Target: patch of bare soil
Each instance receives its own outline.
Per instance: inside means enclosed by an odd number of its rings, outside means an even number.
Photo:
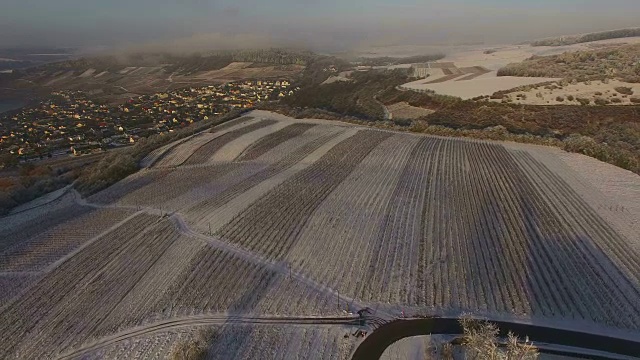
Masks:
[[[430,114],[436,111],[433,110],[412,106],[405,102],[398,103],[387,106],[388,109],[394,119],[416,119]]]

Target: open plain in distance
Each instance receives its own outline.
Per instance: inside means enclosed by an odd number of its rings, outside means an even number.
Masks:
[[[598,161],[580,167],[583,157],[547,147],[417,135],[370,129],[333,121],[296,119],[257,110],[247,116],[154,152],[144,162],[148,167],[85,200],[71,190],[56,200],[0,220],[0,358],[166,358],[176,344],[194,338],[203,327],[209,330],[210,357],[223,359],[286,358],[295,353],[301,358],[348,359],[360,340],[344,334],[355,332],[356,311],[369,306],[381,320],[404,316],[476,314],[483,317],[577,328],[632,338],[640,337],[640,214],[639,177]],[[624,181],[603,188],[608,173],[617,175],[624,172]]]

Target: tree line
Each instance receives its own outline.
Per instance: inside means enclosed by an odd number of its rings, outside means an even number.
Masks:
[[[604,40],[640,36],[640,28],[630,28],[624,29],[592,33],[581,35],[568,36],[544,39],[531,42],[531,46],[561,46],[582,43]]]

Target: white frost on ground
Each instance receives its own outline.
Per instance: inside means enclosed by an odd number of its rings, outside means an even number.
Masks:
[[[165,167],[178,166],[187,160],[197,149],[211,141],[225,134],[249,125],[256,123],[259,120],[252,119],[252,120],[241,122],[223,130],[212,133],[208,132],[202,132],[193,136],[187,141],[178,145],[167,152],[166,156],[157,162],[156,167]]]
[[[256,118],[263,118],[275,120],[280,121],[287,121],[290,123],[294,122],[301,123],[308,123],[326,125],[336,126],[345,127],[343,126],[352,127],[357,126],[350,123],[332,120],[318,119],[295,119],[291,117],[284,115],[263,110],[254,110],[249,113],[245,114],[245,116],[250,116]]]
[[[10,213],[12,215],[16,214],[39,207],[43,206],[59,199],[66,194],[71,187],[69,184],[68,186],[46,194],[27,203],[18,206],[12,209]]]
[[[577,99],[587,99],[593,103],[596,99],[603,99],[611,102],[610,105],[629,105],[633,104],[631,99],[640,97],[640,84],[634,83],[630,83],[617,80],[609,80],[605,81],[599,81],[583,82],[556,87],[542,86],[524,91],[515,91],[506,95],[514,104],[547,105],[582,105]],[[632,95],[626,95],[619,93],[615,90],[618,87],[623,87],[630,88],[633,93]],[[492,99],[491,101],[498,102],[502,101],[502,99]],[[562,101],[557,101],[560,96]],[[570,95],[573,100],[569,100]]]
[[[298,204],[313,209],[306,218],[273,223],[290,230],[289,235],[272,231],[262,238],[270,246],[296,236],[285,256],[269,258],[232,236],[225,240],[207,235],[238,216],[247,216],[244,210],[298,172],[314,164],[331,149],[363,128],[326,120],[298,120],[265,112],[252,112],[290,124],[296,122],[322,124],[273,148],[255,160],[232,164],[145,171],[114,186],[132,186],[122,200],[92,213],[101,222],[79,221],[81,214],[61,226],[75,234],[82,231],[68,224],[81,222],[88,229],[112,226],[55,262],[47,271],[46,278],[0,312],[4,348],[0,348],[0,357],[38,355],[85,345],[114,336],[122,347],[106,349],[96,358],[164,358],[179,335],[157,336],[156,323],[147,323],[143,341],[131,329],[134,324],[166,316],[171,324],[179,320],[175,315],[195,317],[172,327],[175,333],[219,312],[252,317],[257,314],[330,315],[352,302],[347,312],[365,305],[387,319],[403,314],[456,313],[468,311],[494,319],[507,318],[618,336],[637,339],[638,266],[630,247],[618,245],[638,234],[639,177],[595,160],[541,146],[453,139],[396,133],[373,148],[318,203]],[[348,327],[228,324],[226,316],[214,324],[224,326],[211,345],[212,358],[287,358],[296,353],[299,358],[348,359],[357,344]],[[203,196],[214,196],[245,176],[254,173],[317,138],[331,139],[295,158],[297,162],[234,193],[224,205],[213,204],[208,212],[181,214],[179,210]],[[66,209],[102,206],[82,201],[69,203],[69,194],[52,203],[0,221],[0,230],[40,222],[52,208],[67,216]],[[394,358],[418,356],[427,346],[422,340],[410,339],[398,344]],[[139,214],[120,221],[101,216],[108,212],[133,211],[142,200],[146,201]],[[297,204],[268,207],[269,220],[298,210]],[[20,284],[4,276],[0,289],[12,294],[20,292]],[[588,236],[604,250],[591,252],[579,239]],[[175,205],[179,212],[158,223],[157,215],[167,212],[167,204]],[[243,224],[243,233],[258,234],[253,217]],[[317,171],[312,181],[328,181],[331,171]],[[35,235],[33,245],[45,249],[53,243]],[[486,250],[497,249],[508,243],[497,257]],[[328,170],[346,164],[342,162],[326,164]],[[111,335],[118,328],[132,336]],[[382,236],[370,235],[379,229]]]
[[[510,77],[512,76],[497,77],[496,72],[492,72],[474,79],[461,81],[451,80],[439,83],[426,84],[425,82],[433,81],[434,79],[427,78],[426,80],[404,84],[403,87],[416,90],[432,90],[439,94],[459,97],[465,99],[470,99],[474,97],[485,95],[490,95],[498,91],[507,90],[521,86],[560,80],[555,78]]]
[[[415,360],[440,359],[442,354],[437,350],[439,349],[438,345],[451,338],[451,336],[433,335],[424,335],[422,336],[414,336],[398,340],[387,348],[379,359],[382,360]]]
[[[626,237],[633,246],[640,250],[640,176],[626,170],[585,155],[567,152],[557,148],[526,144],[504,143],[509,148],[525,150],[535,158],[564,180],[592,208],[621,234]]]
[[[356,134],[358,129],[349,129],[331,140],[312,153],[300,162],[286,170],[266,180],[242,194],[238,196],[228,203],[222,206],[215,211],[209,214],[208,218],[195,225],[200,230],[207,233],[210,225],[211,232],[215,233],[224,225],[230,221],[242,211],[258,199],[296,173],[311,165],[319,159],[338,143]]]
[[[452,62],[458,68],[481,66],[492,71],[475,79],[464,81],[457,81],[453,79],[442,83],[430,84],[424,83],[435,80],[444,76],[434,73],[428,78],[415,81],[402,85],[410,89],[421,90],[429,89],[441,94],[455,96],[467,99],[483,95],[490,95],[497,91],[508,90],[519,86],[557,80],[541,78],[518,78],[496,77],[497,71],[508,64],[521,62],[532,56],[546,56],[578,51],[593,50],[606,45],[617,44],[633,44],[640,43],[640,37],[612,39],[572,45],[552,47],[546,46],[535,47],[528,45],[495,45],[491,46],[483,45],[443,46],[408,46],[380,47],[365,50],[371,56],[404,56],[419,55],[427,53],[446,53],[446,57],[437,62]]]
[[[580,176],[576,180],[581,183],[569,182],[574,188],[582,187],[586,190],[579,191],[587,201],[591,201],[593,206],[606,220],[618,226],[621,232],[640,250],[640,191],[640,176],[628,171],[581,154],[569,153],[557,150],[556,155],[562,162],[564,166]],[[571,172],[564,172],[560,174],[566,176]],[[590,190],[595,188],[596,191]]]
[[[278,122],[274,124],[243,135],[223,146],[220,150],[216,151],[209,159],[206,163],[225,162],[231,162],[244,152],[247,148],[260,139],[270,134],[280,130],[289,125],[291,123],[283,122]]]
[[[52,211],[59,210],[64,208],[77,206],[73,199],[73,195],[67,192],[55,201],[50,202],[42,206],[32,208],[23,212],[11,214],[4,217],[0,218],[0,232],[9,230],[15,227],[30,223],[37,223],[38,219],[45,217]]]

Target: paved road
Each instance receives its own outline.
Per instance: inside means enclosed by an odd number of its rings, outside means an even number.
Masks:
[[[523,338],[527,336],[539,348],[540,352],[567,356],[586,357],[592,359],[633,359],[640,354],[640,337],[617,338],[604,334],[591,333],[581,329],[561,329],[539,325],[502,321],[491,321],[499,327],[502,335],[506,335],[509,331]],[[436,334],[462,334],[462,329],[457,318],[434,317],[424,319],[396,320],[380,326],[361,343],[352,356],[352,360],[372,360],[379,359],[387,347],[401,339],[412,336]],[[556,345],[575,347],[580,349],[572,349],[559,347]]]

